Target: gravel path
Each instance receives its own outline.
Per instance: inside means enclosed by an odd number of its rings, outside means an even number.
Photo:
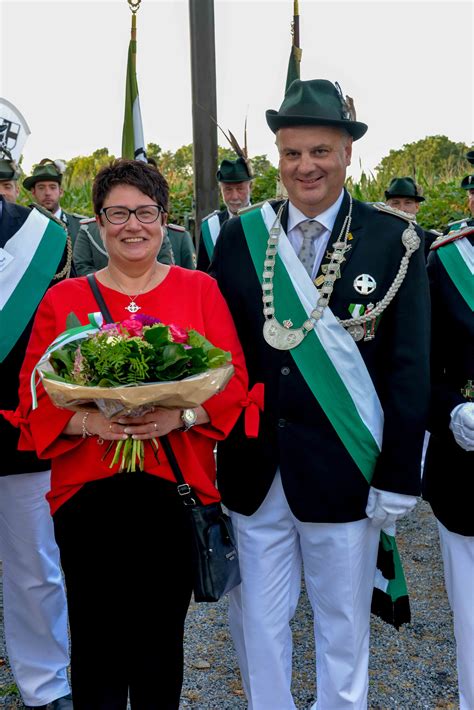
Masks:
[[[456,684],[455,653],[451,616],[444,588],[436,525],[428,505],[422,502],[413,514],[399,524],[398,542],[406,573],[411,599],[413,622],[398,632],[374,618],[372,622],[369,703],[370,710],[390,710],[394,708],[409,710],[457,709],[458,705]],[[226,619],[227,605],[225,600],[215,605],[193,604],[188,615],[185,651],[185,678],[181,707],[197,710],[243,710],[246,706]],[[307,598],[303,593],[293,624],[294,634],[294,668],[293,691],[298,710],[306,710],[311,706],[315,695],[314,664],[314,646],[312,638],[311,612]],[[2,624],[2,603],[0,594],[0,708],[10,710],[24,707],[14,691],[15,687],[5,654]]]

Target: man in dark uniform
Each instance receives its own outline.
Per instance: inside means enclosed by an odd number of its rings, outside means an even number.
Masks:
[[[243,157],[239,157],[235,160],[223,159],[216,174],[225,208],[220,211],[216,211],[205,217],[201,225],[201,234],[199,244],[197,263],[197,269],[207,271],[218,234],[223,224],[230,218],[237,215],[240,209],[247,207],[250,203],[252,174],[247,161]]]
[[[385,193],[385,202],[391,207],[405,212],[414,216],[416,222],[416,216],[419,210],[421,203],[425,201],[425,197],[423,197],[421,188],[415,182],[411,177],[394,177]],[[440,234],[434,232],[429,230],[423,230],[424,236],[424,250],[426,259],[428,258],[430,247],[433,242]]]
[[[340,89],[327,80],[293,81],[279,111],[267,111],[267,122],[276,136],[280,159],[280,174],[290,200],[254,207],[222,225],[210,269],[230,307],[244,351],[250,379],[248,406],[262,410],[258,436],[244,413],[226,441],[218,446],[218,484],[224,503],[231,512],[239,550],[242,584],[230,595],[230,621],[249,704],[254,710],[295,710],[291,692],[291,620],[298,602],[302,564],[315,619],[318,710],[363,710],[367,707],[369,620],[380,529],[393,530],[395,521],[414,507],[420,486],[419,472],[428,401],[429,299],[420,230],[406,216],[383,205],[368,205],[354,200],[344,188],[346,168],[350,164],[352,145],[368,128],[354,118],[352,100],[344,99]]]
[[[35,202],[50,212],[58,219],[64,223],[74,245],[75,240],[80,227],[80,222],[85,216],[64,211],[60,205],[60,198],[64,194],[61,185],[65,165],[60,161],[53,161],[49,159],[43,159],[33,171],[32,175],[26,178],[23,182],[24,187],[32,192]]]
[[[81,221],[81,226],[74,245],[73,258],[77,275],[84,276],[106,267],[108,263],[108,254],[101,237],[99,227],[95,218],[86,218]],[[166,226],[162,244],[157,258],[161,263],[171,265],[177,262],[173,244],[174,240],[178,257],[183,261],[179,265],[189,268],[195,268],[195,254],[190,235],[181,226],[171,224]]]
[[[432,392],[429,423],[430,439],[424,467],[423,484],[423,497],[430,502],[438,523],[446,586],[453,615],[457,652],[458,679],[461,710],[472,710],[474,706],[474,520],[471,490],[474,467],[474,227],[467,226],[453,231],[433,244],[428,263],[432,305],[432,342],[431,365]]]
[[[67,673],[69,663],[66,600],[51,516],[45,496],[50,487],[50,462],[38,459],[32,452],[17,452],[19,434],[17,416],[19,374],[30,334],[35,310],[49,284],[68,277],[71,269],[72,249],[63,226],[46,213],[28,209],[5,200],[0,194],[0,277],[2,285],[0,297],[0,380],[0,407],[6,418],[0,415],[0,439],[2,443],[2,455],[0,461],[0,558],[3,564],[3,589],[6,647],[15,679],[25,705],[45,710],[49,702],[55,710],[73,710]],[[0,160],[0,175],[5,175],[8,168],[4,160]]]

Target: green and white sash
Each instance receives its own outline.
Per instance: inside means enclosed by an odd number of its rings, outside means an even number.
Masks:
[[[457,240],[440,247],[437,252],[442,263],[446,271],[457,289],[471,310],[474,310],[474,247],[466,236]]]
[[[218,214],[215,213],[204,219],[201,226],[201,233],[210,262],[212,259],[214,248],[216,242],[220,231],[221,226],[219,220]]]
[[[1,272],[0,311],[0,363],[4,360],[16,343],[35,311],[55,273],[65,247],[67,237],[66,232],[61,226],[34,208],[21,227],[8,241],[4,247],[5,265]]]
[[[290,352],[305,380],[347,450],[366,479],[370,483],[382,443],[383,425],[383,410],[369,373],[353,339],[337,321],[330,309],[326,308],[323,316],[298,347],[294,348]],[[285,233],[281,227],[274,277],[274,299],[275,313],[279,320],[289,319],[296,325],[302,324],[309,316],[318,299],[318,291],[298,258]],[[268,202],[260,207],[241,215],[241,221],[254,266],[258,276],[262,281],[263,265],[269,232],[275,220],[275,213]]]

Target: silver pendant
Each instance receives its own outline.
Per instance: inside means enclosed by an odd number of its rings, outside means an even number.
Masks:
[[[364,295],[369,295],[374,292],[377,284],[374,278],[369,274],[361,274],[355,278],[353,284],[354,288],[359,294]]]
[[[279,350],[289,350],[298,346],[304,338],[304,331],[300,329],[288,329],[281,325],[276,319],[272,318],[273,319],[266,320],[263,327],[263,336],[267,343],[272,347]]]
[[[364,336],[364,330],[363,326],[359,325],[350,325],[347,329],[347,331],[356,342],[361,340]]]
[[[140,311],[141,307],[135,303],[136,302],[132,300],[129,305],[124,308],[129,311],[131,313],[136,313],[139,309]]]

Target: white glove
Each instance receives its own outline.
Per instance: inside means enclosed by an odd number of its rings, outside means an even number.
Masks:
[[[366,509],[366,516],[371,519],[372,525],[385,529],[393,526],[398,519],[404,516],[414,508],[418,499],[414,496],[385,491],[370,487]]]
[[[451,419],[450,428],[453,433],[456,443],[462,448],[467,451],[474,451],[474,402],[466,402],[455,407],[451,413]]]

